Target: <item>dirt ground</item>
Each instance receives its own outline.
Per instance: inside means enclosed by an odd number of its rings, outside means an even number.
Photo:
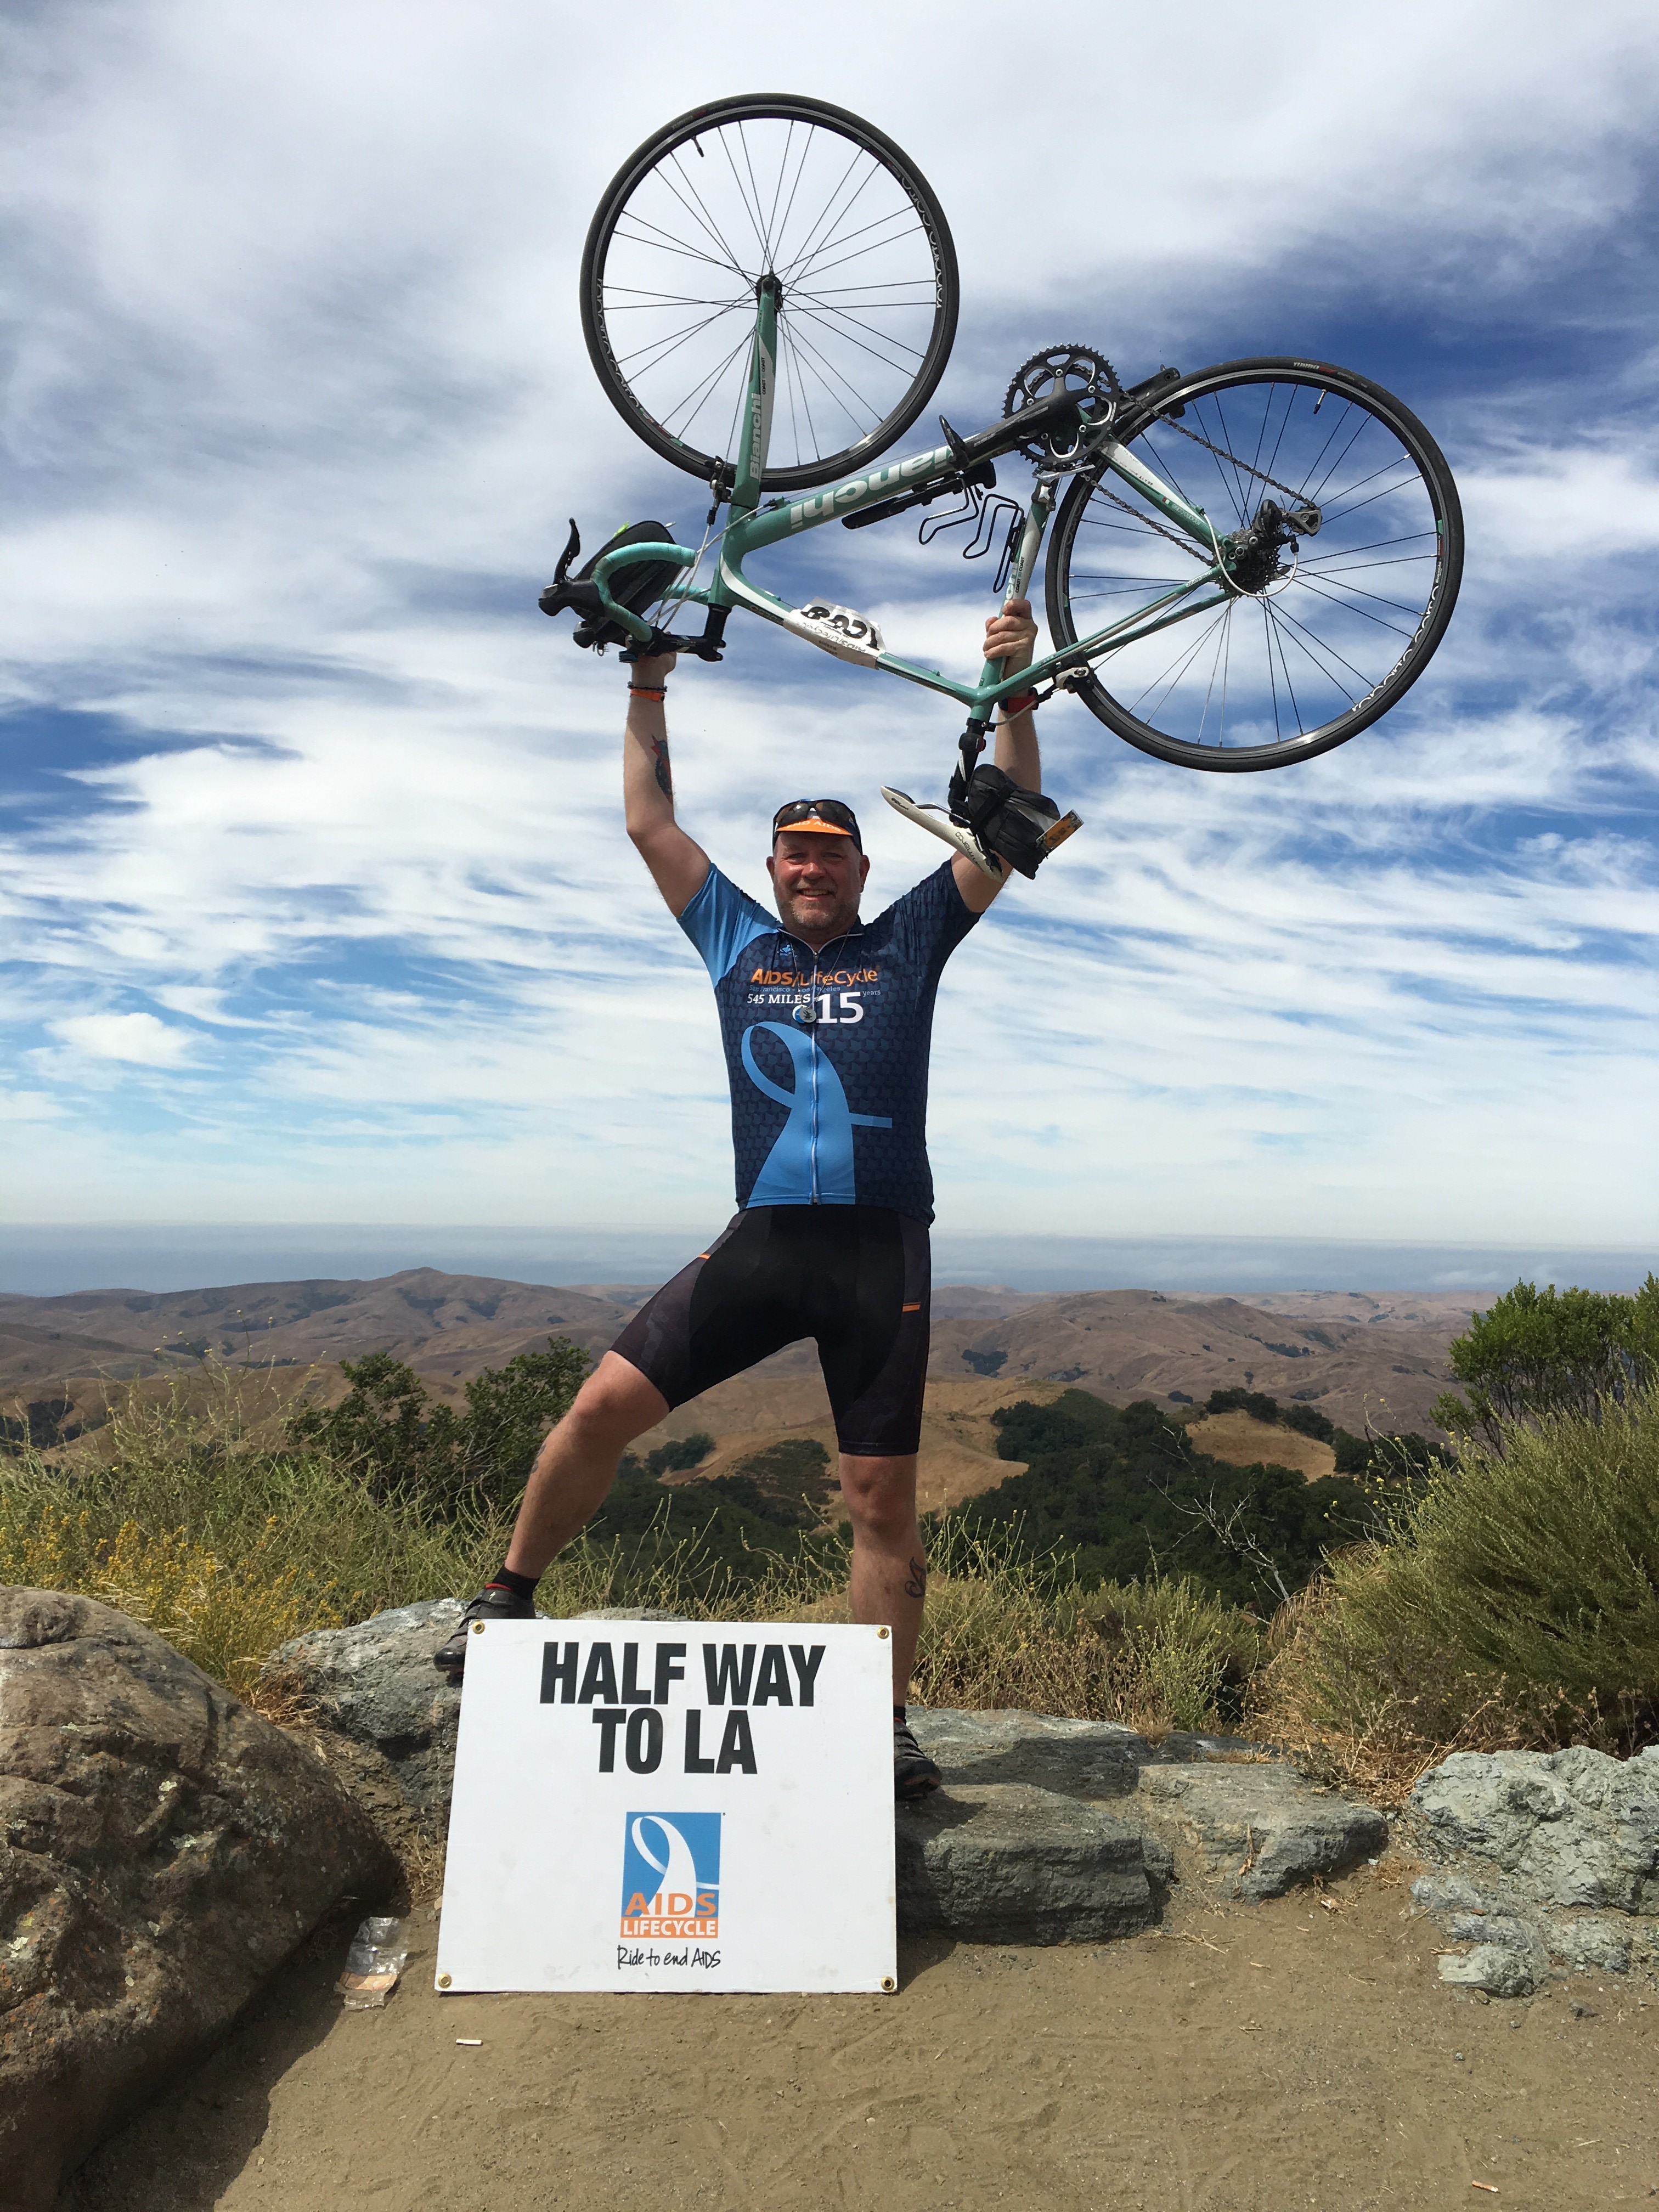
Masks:
[[[1496,2203],[1514,2212],[1618,2204],[1659,2197],[1659,1992],[1650,1983],[1582,1976],[1528,2002],[1479,2002],[1437,1983],[1432,1923],[1409,1917],[1399,1875],[1387,1862],[1329,1890],[1331,1911],[1308,1891],[1257,1907],[1221,1906],[1182,1887],[1159,1931],[1101,1948],[1003,1949],[918,1938],[903,1944],[896,1996],[436,1996],[431,1986],[435,1918],[421,1908],[408,1975],[384,2013],[344,2013],[332,1989],[349,1930],[323,1930],[223,2049],[161,2105],[103,2147],[64,2190],[58,2212],[501,2212],[501,2207],[653,2212],[679,2206],[846,2208],[854,2212],[1023,2205],[1060,2212],[1364,2212]]]

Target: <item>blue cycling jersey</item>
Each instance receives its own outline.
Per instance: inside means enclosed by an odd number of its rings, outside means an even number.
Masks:
[[[705,961],[714,987],[731,1085],[738,1206],[854,1204],[887,1207],[925,1223],[933,1219],[933,1183],[926,1148],[927,1071],[934,1000],[945,962],[979,918],[962,900],[949,861],[870,922],[859,924],[816,953],[713,866],[679,921]]]

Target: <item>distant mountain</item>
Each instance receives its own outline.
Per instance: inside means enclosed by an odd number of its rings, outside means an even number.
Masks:
[[[1048,1297],[984,1285],[943,1285],[935,1295],[924,1489],[934,1504],[971,1493],[994,1459],[993,1407],[1077,1385],[1118,1405],[1151,1397],[1175,1414],[1218,1388],[1242,1384],[1283,1401],[1304,1401],[1357,1434],[1373,1425],[1427,1431],[1429,1408],[1444,1382],[1446,1346],[1468,1318],[1462,1295],[1401,1297],[1319,1294],[1246,1300],[1121,1290]],[[611,1343],[653,1285],[547,1286],[419,1268],[378,1279],[255,1283],[162,1294],[113,1288],[46,1298],[0,1295],[0,1403],[48,1400],[76,1382],[148,1375],[210,1357],[319,1370],[323,1394],[342,1389],[333,1363],[382,1350],[406,1361],[437,1395],[457,1398],[468,1378],[560,1334],[596,1356]],[[828,1405],[811,1344],[794,1346],[672,1415],[646,1444],[702,1429],[716,1436],[722,1462],[789,1434],[830,1436]]]
[[[1363,1434],[1368,1413],[1375,1425],[1429,1431],[1431,1406],[1446,1383],[1446,1346],[1468,1323],[1466,1294],[1380,1298],[1360,1294],[1310,1294],[1261,1301],[1119,1290],[1047,1297],[1017,1313],[976,1326],[972,1319],[935,1319],[930,1375],[979,1375],[1012,1385],[1026,1376],[1079,1386],[1120,1405],[1144,1396],[1174,1405],[1206,1399],[1213,1389],[1243,1384],[1278,1399],[1310,1402],[1341,1426]]]

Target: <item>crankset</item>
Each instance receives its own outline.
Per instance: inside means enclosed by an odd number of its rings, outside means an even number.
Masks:
[[[1004,401],[1004,418],[1013,417],[1036,401],[1063,391],[1089,406],[1089,412],[1097,417],[1108,412],[1123,398],[1123,388],[1110,362],[1093,349],[1077,344],[1060,344],[1035,355],[1016,371]],[[1049,438],[1022,442],[1017,449],[1034,463],[1064,465],[1079,451],[1076,440],[1069,448],[1057,451]]]

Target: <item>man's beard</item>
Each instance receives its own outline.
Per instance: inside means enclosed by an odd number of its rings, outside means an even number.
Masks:
[[[804,906],[800,894],[779,896],[780,913],[787,926],[799,933],[842,935],[857,917],[858,902],[856,897],[832,901],[829,896]]]

